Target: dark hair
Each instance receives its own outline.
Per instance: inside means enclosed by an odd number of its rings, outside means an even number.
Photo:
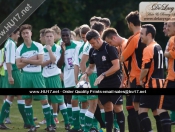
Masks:
[[[146,24],[141,26],[143,27],[141,28],[146,28],[146,35],[150,33],[151,33],[153,39],[154,39],[156,34],[156,30],[154,26],[151,24]]]
[[[19,27],[15,25],[13,26],[7,31],[7,35],[10,36],[11,36],[12,33],[16,34],[19,30]]]
[[[111,23],[109,19],[107,18],[102,18],[101,17],[100,22],[105,23],[103,24],[107,27],[110,27]]]
[[[139,17],[139,12],[137,11],[133,11],[129,13],[126,17],[127,18],[125,18],[128,23],[131,23],[129,22],[133,23],[134,26],[140,26],[141,24]]]
[[[48,28],[44,28],[40,30],[40,34],[43,36],[44,36],[45,30]]]
[[[93,21],[100,21],[101,17],[93,16],[92,18],[91,16],[90,22]]]
[[[94,29],[98,31],[98,32],[102,32],[105,28],[105,25],[103,23],[99,22],[95,22],[92,26],[92,29]]]
[[[92,29],[91,30],[87,32],[86,37],[87,40],[89,41],[94,38],[95,39],[99,38],[100,36],[100,35],[96,30]]]
[[[90,27],[86,24],[82,24],[84,25],[80,26],[80,34],[86,34],[90,29]]]
[[[108,28],[105,30],[104,31],[102,35],[102,39],[105,40],[106,38],[110,38],[111,40],[112,36],[116,35],[114,36],[118,36],[118,33],[116,29],[114,28]]]
[[[68,31],[71,35],[71,30],[67,28],[63,28],[61,31],[61,35],[63,31]]]
[[[21,32],[26,29],[28,29],[32,31],[32,25],[28,24],[25,24],[20,27],[20,32]]]

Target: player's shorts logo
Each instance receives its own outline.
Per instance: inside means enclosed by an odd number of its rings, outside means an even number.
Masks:
[[[102,56],[102,61],[106,61],[106,56]]]

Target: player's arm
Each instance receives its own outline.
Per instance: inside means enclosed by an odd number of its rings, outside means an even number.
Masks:
[[[74,60],[73,65],[74,63],[74,71],[75,81],[76,85],[78,82],[79,68],[80,63],[79,65],[79,60],[78,56],[79,50],[81,48],[76,48],[75,51]]]
[[[172,58],[175,59],[175,46],[169,51],[165,50],[167,51],[165,51],[164,56],[168,58]]]
[[[120,88],[124,88],[124,82],[126,77],[124,73],[122,73],[122,78]]]
[[[85,71],[85,73],[88,77],[89,76],[93,73],[95,66],[95,64],[89,64],[89,65]]]
[[[22,58],[18,58],[17,60],[16,58],[16,64],[19,70],[20,69],[21,69],[28,65],[28,63],[22,62]],[[27,59],[31,60],[37,60],[39,58],[36,56],[38,55],[34,56],[30,58]],[[24,58],[23,57],[23,59],[24,59]]]
[[[82,57],[80,64],[80,68],[83,73],[85,72],[86,68],[86,62],[88,61],[89,57],[89,55],[83,54]]]
[[[36,60],[31,59],[21,58],[21,61],[24,63],[35,65],[42,65],[43,61],[43,54],[39,54],[38,57],[38,59]]]
[[[147,48],[146,47],[143,51],[142,64],[140,76],[140,85],[143,86],[143,79],[146,77],[151,66],[152,58],[153,60],[153,54],[151,49]]]
[[[122,62],[126,61],[134,52],[135,50],[135,46],[137,42],[138,44],[137,40],[138,41],[137,39],[133,38],[132,39],[128,44],[124,50],[121,55],[120,60]]]
[[[140,80],[141,81],[145,78],[148,73],[148,70],[150,69],[141,69]]]
[[[64,43],[62,43],[61,46],[61,54],[60,58],[57,63],[58,68],[60,68],[61,69],[64,63],[64,59],[65,53],[66,48]]]
[[[8,76],[8,80],[10,84],[14,84],[14,80],[12,76],[12,67],[11,69],[12,65],[11,63],[6,63],[7,70]]]
[[[56,58],[53,53],[52,50],[48,50],[50,58],[51,63],[55,63],[56,59]]]
[[[74,67],[74,71],[75,81],[76,85],[78,82],[78,78],[79,70],[79,66],[75,64]]]
[[[52,64],[51,60],[46,60],[48,61],[44,61],[41,66],[44,67],[50,64],[51,62]]]

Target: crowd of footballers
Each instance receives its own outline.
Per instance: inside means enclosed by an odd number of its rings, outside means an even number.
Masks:
[[[90,26],[84,24],[78,27],[73,32],[68,28],[60,29],[56,24],[50,28],[44,28],[40,30],[40,43],[32,40],[32,25],[24,24],[19,27],[13,26],[9,31],[9,37],[0,52],[0,88],[74,88],[79,81],[85,79],[90,82],[92,88],[107,88],[107,86],[114,88],[174,88],[175,84],[175,22],[168,21],[163,24],[163,33],[169,38],[165,51],[163,51],[161,47],[155,40],[156,32],[154,25],[150,24],[141,25],[138,11],[132,11],[127,15],[125,19],[129,29],[134,34],[127,39],[119,35],[115,28],[110,27],[111,23],[109,19],[93,16],[90,20]],[[17,97],[18,108],[23,120],[25,129],[29,129],[28,132],[32,132],[36,131],[38,127],[35,123],[35,119],[33,115],[32,100],[40,101],[43,109],[44,119],[40,124],[46,124],[45,130],[49,132],[60,131],[56,126],[59,122],[57,118],[58,113],[61,112],[64,120],[65,130],[69,132],[125,132],[125,116],[123,110],[123,94],[120,97],[114,98],[107,95],[100,98],[96,95],[9,95],[4,97],[4,102],[1,109],[0,118],[0,129],[11,129],[4,124],[11,123],[9,116],[10,108],[15,96]],[[126,95],[126,108],[128,113],[127,120],[129,132],[153,132],[151,122],[148,116],[148,110],[151,109],[156,122],[157,132],[171,132],[171,127],[175,122],[175,96],[165,95]],[[119,73],[118,86],[105,85],[104,80],[111,76],[104,72],[102,75],[98,75],[98,66],[91,69],[91,50],[97,55],[95,51],[100,50],[99,42],[105,43],[110,47],[115,47],[118,58],[116,59],[119,63],[118,68],[115,72]],[[107,58],[112,58],[110,52],[101,57],[104,64]],[[17,47],[18,39],[21,36],[24,42]],[[167,71],[166,79],[164,76],[164,59]],[[112,107],[108,105],[109,97],[111,97]],[[98,37],[91,37],[94,33]],[[91,75],[87,70],[92,70]],[[168,112],[170,109],[170,116]]]

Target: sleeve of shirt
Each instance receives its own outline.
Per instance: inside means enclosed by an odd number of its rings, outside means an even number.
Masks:
[[[173,46],[171,50],[169,52],[172,58],[175,59],[175,46]]]
[[[125,60],[125,61],[134,53],[136,46],[137,42],[138,44],[138,39],[134,37],[134,38],[131,39],[131,40],[126,47],[122,53],[121,57],[122,56],[123,56]]]
[[[91,49],[91,45],[87,42],[84,47],[83,50],[83,54],[88,55],[89,55],[90,49]]]
[[[44,54],[44,49],[41,43],[40,45],[39,43],[38,47],[39,51],[38,54]]]
[[[78,47],[76,47],[74,56],[74,60],[73,64],[76,65],[80,66],[79,61],[79,57],[78,56],[80,48]]]
[[[116,60],[114,59],[119,59],[118,52],[117,48],[116,48],[112,46],[107,45],[107,51],[111,61]]]
[[[89,52],[89,62],[90,64],[94,64],[95,63],[93,59],[92,54],[94,50],[92,47]]]
[[[142,69],[149,69],[151,66],[151,64],[153,57],[152,49],[151,51],[150,49],[146,47],[143,51],[142,64]]]
[[[16,59],[17,59],[21,58],[20,53],[20,51],[19,46],[16,50]]]
[[[56,45],[56,59],[55,63],[56,65],[61,56],[61,47],[58,45]]]
[[[8,46],[6,48],[6,63],[16,64],[15,63],[15,57],[16,47],[15,43],[11,42],[9,42]]]

